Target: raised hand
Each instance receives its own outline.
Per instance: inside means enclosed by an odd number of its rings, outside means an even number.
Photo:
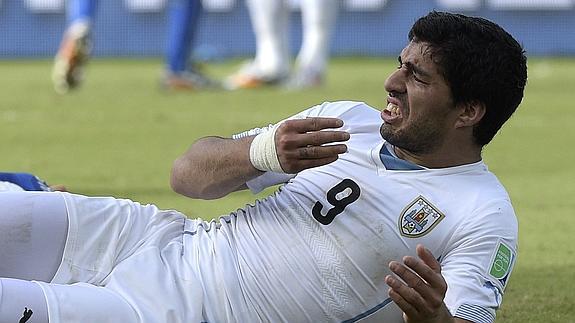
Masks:
[[[447,290],[447,284],[441,273],[441,266],[429,250],[418,244],[416,251],[419,258],[409,256],[403,257],[403,263],[395,261],[390,262],[389,267],[402,281],[390,275],[386,277],[386,283],[390,286],[389,295],[394,302],[401,308],[404,313],[406,323],[436,323],[455,322],[448,310],[443,301]]]
[[[276,152],[282,169],[287,173],[296,173],[302,170],[327,164],[337,160],[339,155],[347,151],[347,146],[344,144],[330,144],[337,142],[347,141],[350,137],[349,133],[339,130],[325,130],[330,129],[339,128],[343,126],[343,121],[339,119],[335,118],[309,117],[311,118],[287,120],[278,125],[275,135]]]

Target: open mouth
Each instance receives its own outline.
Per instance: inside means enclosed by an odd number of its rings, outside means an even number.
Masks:
[[[398,105],[394,103],[390,102],[389,102],[386,107],[382,112],[382,116],[383,120],[387,123],[391,123],[396,120],[402,117],[401,116],[401,111]]]

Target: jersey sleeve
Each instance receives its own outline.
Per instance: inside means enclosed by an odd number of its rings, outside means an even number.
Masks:
[[[512,207],[509,201],[500,201],[483,207],[468,218],[472,219],[461,225],[450,240],[454,242],[440,261],[442,266],[442,273],[447,282],[448,286],[445,302],[452,314],[456,317],[479,323],[494,323],[496,310],[500,307],[504,290],[515,263],[517,252],[517,221]]]
[[[304,119],[310,117],[340,117],[352,108],[364,104],[360,102],[348,101],[341,101],[337,102],[327,102],[314,106],[280,121],[278,123],[288,120],[299,119]],[[261,175],[245,183],[251,192],[255,194],[260,192],[266,188],[276,185],[286,183],[298,174],[286,174],[270,172],[266,172]],[[242,138],[271,130],[275,124],[270,124],[266,126],[254,128],[234,135],[231,137],[234,139]]]

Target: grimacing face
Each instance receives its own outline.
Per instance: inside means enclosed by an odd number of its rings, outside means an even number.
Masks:
[[[433,60],[428,43],[411,41],[402,51],[399,57],[399,67],[386,80],[384,86],[388,94],[386,108],[380,113],[384,122],[380,129],[381,136],[390,143],[397,147],[415,154],[428,154],[434,152],[444,141],[450,130],[455,117],[456,110],[452,98],[451,91],[443,76],[439,72],[437,64]]]

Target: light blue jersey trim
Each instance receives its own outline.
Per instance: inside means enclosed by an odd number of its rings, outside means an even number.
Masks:
[[[378,311],[383,308],[387,305],[392,302],[391,298],[387,298],[386,300],[365,312],[360,314],[355,317],[354,318],[343,321],[342,323],[351,323],[356,322]]]
[[[380,158],[386,169],[391,170],[419,170],[423,169],[423,168],[415,164],[405,160],[398,158],[391,153],[387,148],[384,143],[380,151]]]
[[[484,307],[476,305],[464,304],[459,307],[455,313],[455,317],[478,323],[493,323],[495,320],[495,313]]]

